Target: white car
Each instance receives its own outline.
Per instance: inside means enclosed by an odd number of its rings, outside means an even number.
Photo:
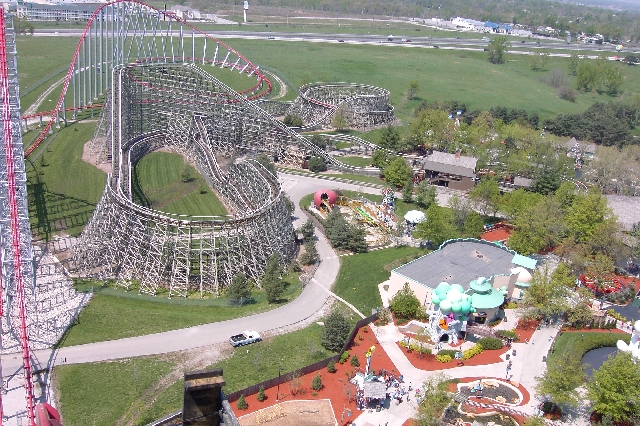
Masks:
[[[231,336],[229,340],[232,346],[235,347],[242,346],[261,341],[261,337],[257,331],[246,331],[246,330],[240,334],[235,335]]]

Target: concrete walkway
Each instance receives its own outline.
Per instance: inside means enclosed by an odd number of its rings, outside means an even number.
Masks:
[[[382,327],[374,327],[374,332],[379,342],[394,364],[399,373],[403,375],[405,384],[411,383],[415,388],[425,381],[427,377],[437,372],[441,372],[452,378],[480,377],[505,379],[507,362],[503,354],[503,362],[495,364],[476,366],[464,366],[434,371],[424,371],[413,366],[396,343],[405,337],[394,324],[390,324]],[[542,360],[547,354],[558,332],[558,327],[544,327],[535,331],[529,343],[514,343],[511,349],[516,351],[516,355],[511,357],[512,367],[510,372],[511,380],[519,383],[526,388],[531,396],[530,400],[526,405],[515,407],[520,411],[532,416],[536,407],[540,402],[535,395],[535,377],[543,374],[546,368],[546,364]],[[417,408],[413,399],[399,404],[392,402],[390,409],[379,412],[364,412],[354,421],[357,426],[363,425],[367,422],[376,425],[400,426],[407,420],[415,416]],[[499,328],[510,329],[516,322],[499,324]],[[515,321],[516,317],[515,311],[507,311],[507,317]]]

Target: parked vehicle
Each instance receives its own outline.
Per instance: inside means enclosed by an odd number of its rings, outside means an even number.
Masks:
[[[489,42],[492,40],[488,37],[483,37],[482,40],[484,42]]]
[[[258,332],[254,331],[244,331],[243,333],[231,336],[229,340],[232,346],[235,347],[242,346],[250,344],[261,341],[261,337]]]

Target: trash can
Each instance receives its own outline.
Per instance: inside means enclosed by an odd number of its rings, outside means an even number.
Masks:
[[[509,360],[510,358],[510,354],[507,353],[506,356],[506,360]]]
[[[546,362],[547,357],[545,356],[543,356],[542,361],[545,362]]]
[[[516,356],[516,351],[514,348],[512,351],[512,355],[515,356]]]

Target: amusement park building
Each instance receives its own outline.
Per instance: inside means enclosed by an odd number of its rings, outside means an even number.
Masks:
[[[438,151],[434,151],[423,160],[422,167],[425,179],[434,184],[458,190],[469,190],[473,188],[475,183],[477,159],[473,157],[463,156],[459,153],[453,154]]]
[[[521,255],[501,245],[483,240],[467,239],[446,241],[439,249],[395,269],[391,273],[388,292],[389,300],[407,283],[423,305],[427,306],[431,305],[431,294],[442,281],[451,284],[460,284],[466,292],[474,282],[483,281],[478,279],[485,276],[492,284],[493,289],[506,287],[507,295],[519,297],[520,289],[528,287],[531,274],[536,265],[536,260]],[[483,310],[489,319],[497,312],[497,306],[478,306],[479,312]]]

